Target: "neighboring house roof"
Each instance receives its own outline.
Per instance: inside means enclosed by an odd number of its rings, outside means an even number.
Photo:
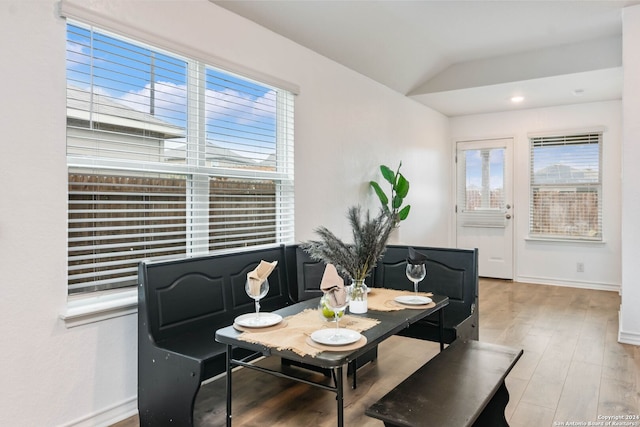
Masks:
[[[116,128],[141,130],[154,134],[155,138],[167,140],[176,144],[182,143],[175,140],[186,136],[183,128],[164,121],[150,114],[137,110],[117,101],[110,97],[75,87],[67,86],[67,118],[87,122],[92,121],[96,123],[107,124]],[[263,161],[255,160],[242,155],[235,151],[220,146],[211,141],[207,141],[205,159],[215,166],[275,170],[275,156],[271,155]],[[185,160],[185,150],[177,148],[167,148],[165,145],[163,154],[166,160],[180,162]]]
[[[208,141],[207,144],[205,154],[205,160],[211,163],[212,166],[231,167],[248,167],[255,168],[265,166],[262,162],[256,161],[243,156],[232,150],[218,146]],[[184,149],[168,148],[164,150],[165,158],[170,161],[182,162],[185,158],[185,153]]]
[[[136,110],[114,100],[110,97],[75,87],[67,86],[67,117],[73,119],[97,122],[125,128],[141,129],[158,134],[165,139],[184,137],[185,133],[183,128],[159,119],[153,115]]]
[[[535,183],[540,184],[569,183],[573,183],[598,182],[598,172],[590,169],[580,169],[572,167],[568,165],[558,164],[552,164],[536,172],[535,173]]]

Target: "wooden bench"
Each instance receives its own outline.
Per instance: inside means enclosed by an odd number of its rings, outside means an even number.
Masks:
[[[451,343],[457,339],[466,339],[479,340],[478,284],[478,254],[477,249],[440,248],[413,246],[415,250],[429,257],[426,262],[427,274],[425,278],[419,285],[419,290],[449,297],[449,304],[444,310],[444,343]],[[406,261],[408,254],[407,246],[389,245],[382,259],[375,270],[373,284],[380,287],[408,290],[413,290],[413,284],[405,277]],[[401,335],[431,341],[439,341],[438,315],[433,315],[416,323],[399,334]]]
[[[193,426],[193,408],[198,390],[203,381],[226,372],[225,346],[214,341],[215,330],[232,324],[236,316],[254,311],[253,300],[248,297],[244,289],[246,273],[256,267],[261,260],[279,262],[269,278],[270,292],[260,302],[263,311],[273,311],[295,302],[319,296],[324,264],[313,261],[298,245],[283,245],[260,249],[247,249],[231,253],[165,261],[143,262],[139,264],[138,349],[138,408],[141,427],[161,427],[167,425]],[[477,263],[474,252],[443,249],[441,254],[434,250],[430,253],[430,261],[455,274],[449,276],[437,275],[438,268],[427,267],[431,276],[445,282],[439,283],[436,293],[461,296],[459,277],[472,277],[475,273],[477,282]],[[406,258],[407,246],[393,246],[388,249],[393,264],[380,266],[387,280],[395,281],[391,272],[402,273],[396,280],[409,283],[404,274],[404,267],[397,267],[394,257]],[[348,371],[353,375],[354,386],[357,368],[377,358],[377,348],[350,363]],[[455,328],[462,318],[471,318],[469,313],[451,313],[450,325]],[[462,298],[470,305],[477,293],[464,291]],[[437,340],[438,335],[424,332],[416,337]],[[238,352],[233,358],[256,357],[260,355]],[[424,328],[438,329],[425,323]],[[468,272],[463,269],[464,265],[471,266]]]
[[[141,427],[193,426],[193,407],[201,382],[226,371],[226,346],[215,341],[215,330],[232,324],[236,316],[254,311],[254,301],[248,297],[245,291],[246,274],[257,266],[261,260],[278,261],[278,265],[269,277],[270,291],[261,301],[261,310],[270,311],[281,308],[291,303],[286,269],[285,246],[162,262],[141,262],[139,267],[138,350],[138,407]],[[233,355],[240,358],[256,356],[245,350]]]
[[[508,347],[471,340],[457,340],[441,352],[365,411],[366,415],[383,421],[385,426],[419,427],[436,426],[459,427],[471,426],[478,427],[495,427],[508,426],[504,413],[509,397],[504,380],[524,351]]]

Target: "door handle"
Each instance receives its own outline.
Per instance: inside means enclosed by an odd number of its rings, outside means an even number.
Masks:
[[[507,219],[511,219],[511,214],[506,214],[505,218]]]

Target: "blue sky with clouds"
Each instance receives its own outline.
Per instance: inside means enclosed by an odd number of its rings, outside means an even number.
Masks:
[[[151,114],[160,119],[184,129],[188,128],[188,96],[187,92],[188,64],[181,58],[116,38],[97,32],[91,33],[90,29],[69,24],[67,50],[67,77],[69,85],[106,96],[132,109]],[[233,150],[237,153],[248,157],[263,158],[276,152],[276,90],[210,67],[206,67],[203,92],[206,140],[219,146]]]

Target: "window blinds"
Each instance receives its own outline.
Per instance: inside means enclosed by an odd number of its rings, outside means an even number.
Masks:
[[[67,29],[67,155],[69,173],[68,266],[70,293],[93,291],[136,285],[139,260],[184,256],[240,247],[293,241],[293,94],[213,68],[206,64],[134,42],[81,24],[69,23]]]
[[[602,132],[568,135],[531,137],[530,141],[531,153],[531,189],[529,226],[531,236],[558,238],[602,240],[601,148]]]

